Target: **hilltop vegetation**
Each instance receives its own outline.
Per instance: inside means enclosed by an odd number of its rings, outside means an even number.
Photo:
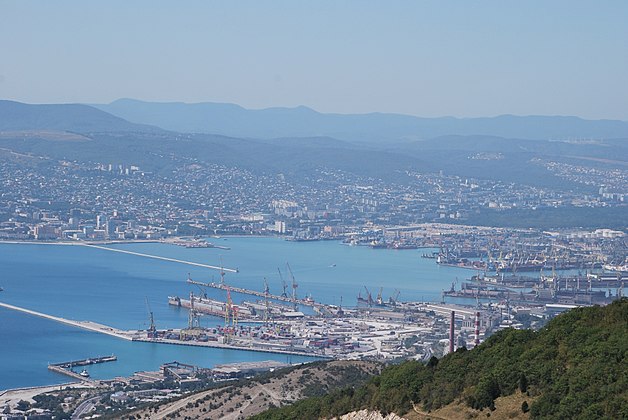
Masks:
[[[626,366],[626,354],[628,350],[628,299],[623,299],[605,307],[577,308],[557,317],[540,331],[507,329],[494,335],[476,349],[469,351],[463,348],[441,359],[432,358],[427,365],[413,360],[389,367],[361,387],[340,389],[325,396],[300,401],[290,406],[270,410],[255,417],[261,419],[318,418],[335,416],[362,409],[378,410],[384,414],[393,412],[402,415],[411,412],[414,404],[427,413],[451,404],[460,403],[488,414],[495,409],[495,399],[521,392],[530,398],[522,403],[522,412],[528,412],[532,418],[614,418],[628,418],[628,370]]]

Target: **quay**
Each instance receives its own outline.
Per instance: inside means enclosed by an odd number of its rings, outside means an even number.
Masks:
[[[195,341],[189,340],[187,341],[174,339],[160,338],[137,337],[132,340],[134,341],[163,344],[188,346],[197,347],[205,347],[258,352],[289,355],[294,355],[312,357],[324,359],[333,359],[333,356],[312,352],[302,351],[285,348],[261,347],[255,343],[254,344],[238,345],[223,343],[215,341]]]
[[[217,270],[227,272],[233,273],[237,273],[240,271],[236,269],[227,268],[205,264],[165,257],[142,253],[119,249],[111,248],[103,246],[90,244],[81,244],[82,246],[104,250],[109,251],[122,253],[131,255],[160,260],[195,266]]]

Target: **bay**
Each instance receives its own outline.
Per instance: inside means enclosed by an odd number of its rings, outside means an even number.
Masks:
[[[88,320],[124,329],[147,328],[149,307],[153,312],[158,329],[184,327],[187,322],[187,311],[167,305],[168,295],[186,296],[192,291],[198,294],[201,290],[186,283],[187,275],[200,282],[219,281],[219,273],[215,270],[81,246],[25,244],[0,244],[0,287],[0,301],[53,315],[76,320]],[[390,250],[346,246],[334,241],[316,242],[291,242],[276,238],[230,237],[210,240],[230,250],[215,248],[189,248],[159,243],[115,244],[107,247],[213,265],[239,269],[239,273],[228,273],[225,278],[228,284],[263,291],[263,280],[267,279],[272,293],[280,294],[282,290],[278,267],[287,283],[292,282],[285,264],[289,262],[297,282],[299,297],[309,293],[317,301],[339,305],[342,296],[344,306],[354,306],[359,292],[365,295],[364,286],[375,296],[382,286],[385,300],[398,288],[401,300],[440,300],[441,289],[448,289],[455,278],[465,279],[474,273],[467,270],[439,266],[432,260],[420,258],[421,250]],[[47,371],[46,364],[101,355],[116,354],[119,361],[90,367],[90,374],[97,378],[109,378],[142,370],[156,370],[163,363],[175,360],[207,367],[239,361],[270,360],[288,361],[286,356],[255,352],[129,342],[63,325],[51,321],[0,308],[0,389],[61,383],[69,379]],[[206,316],[201,323],[207,326],[222,324],[222,319]],[[207,295],[224,300],[224,290],[206,289]],[[294,363],[311,359],[293,356],[289,360]],[[253,299],[235,294],[233,300]]]

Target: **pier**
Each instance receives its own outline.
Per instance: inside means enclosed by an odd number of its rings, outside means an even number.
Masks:
[[[232,292],[248,295],[256,296],[280,301],[290,303],[295,303],[320,309],[326,307],[327,305],[320,303],[318,303],[308,299],[298,299],[294,300],[290,297],[272,294],[264,292],[227,285],[223,283],[217,283],[213,282],[207,283],[199,282],[189,279],[188,278],[187,283],[205,287],[218,289],[226,291],[228,289]]]
[[[65,368],[72,368],[78,366],[84,366],[109,362],[117,361],[117,356],[112,355],[110,356],[101,356],[93,358],[84,359],[72,361],[51,364],[51,366],[57,366]]]
[[[234,269],[199,263],[177,259],[136,252],[119,249],[111,248],[103,246],[90,244],[81,244],[82,246],[104,250],[109,251],[122,253],[137,256],[172,262],[206,268],[227,272],[233,273],[237,273],[240,271],[238,269]]]
[[[129,332],[93,322],[91,321],[79,321],[71,320],[56,316],[50,315],[20,307],[0,302],[0,307],[17,311],[31,315],[58,322],[64,324],[108,335],[127,340],[132,340],[132,336]]]
[[[90,380],[88,376],[82,375],[73,371],[72,368],[78,366],[87,366],[89,365],[103,363],[116,361],[117,357],[114,355],[109,356],[105,356],[78,360],[58,363],[48,365],[48,369],[54,372],[68,376],[83,381]]]

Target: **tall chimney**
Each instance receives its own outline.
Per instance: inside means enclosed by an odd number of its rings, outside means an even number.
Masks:
[[[451,313],[450,327],[449,342],[449,352],[452,353],[454,352],[454,339],[455,319],[455,311],[452,310]]]

